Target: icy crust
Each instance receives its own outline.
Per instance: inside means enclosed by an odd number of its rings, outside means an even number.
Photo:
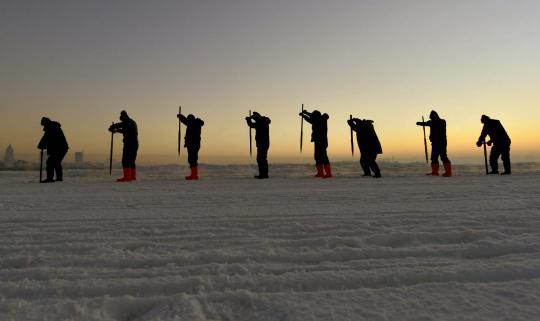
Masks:
[[[414,176],[383,179],[338,178],[330,180],[292,179],[271,179],[265,182],[235,179],[204,180],[190,184],[180,181],[141,180],[135,184],[119,184],[100,179],[75,181],[49,185],[31,183],[22,174],[1,177],[0,193],[0,320],[176,320],[293,321],[320,320],[538,320],[540,313],[540,174],[500,177],[466,176],[449,179]]]

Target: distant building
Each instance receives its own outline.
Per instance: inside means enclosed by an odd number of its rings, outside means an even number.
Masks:
[[[75,152],[75,164],[78,165],[82,165],[84,162],[84,156],[83,152]]]
[[[9,168],[10,167],[14,167],[15,163],[14,150],[12,146],[10,144],[5,151],[4,160],[4,166]]]

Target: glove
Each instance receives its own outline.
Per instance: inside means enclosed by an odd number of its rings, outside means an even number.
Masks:
[[[481,147],[482,146],[482,142],[481,141],[477,141],[476,143],[477,147]]]
[[[492,141],[491,140],[487,142],[487,145],[490,146],[492,145]]]
[[[246,120],[248,121],[252,118],[248,116],[249,117],[245,117]]]
[[[110,131],[112,133],[116,132],[115,131],[113,127],[114,126],[110,126],[108,129],[108,131]]]
[[[181,114],[177,114],[177,118],[180,118],[181,116]]]
[[[301,112],[300,111],[299,116],[303,116],[303,113]]]
[[[417,122],[416,125],[421,126],[422,126],[422,122]]]

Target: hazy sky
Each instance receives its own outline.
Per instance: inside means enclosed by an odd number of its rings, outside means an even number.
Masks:
[[[272,117],[270,160],[310,161],[313,149],[306,138],[304,155],[299,155],[299,110],[302,103],[309,109],[316,108],[329,114],[330,160],[350,159],[347,119],[349,114],[374,120],[387,159],[423,160],[422,130],[414,124],[434,107],[448,123],[449,155],[452,160],[481,158],[481,152],[474,144],[481,129],[480,116],[484,113],[501,120],[512,138],[514,159],[533,160],[540,158],[540,107],[540,1],[476,0],[437,1],[247,0],[148,1],[80,0],[2,0],[0,15],[0,149],[12,143],[18,154],[33,153],[41,134],[40,117],[47,116],[62,123],[72,151],[84,151],[88,156],[102,160],[108,152],[109,136],[107,128],[125,108],[139,126],[141,148],[139,152],[141,162],[179,162],[176,154],[177,122],[176,113],[179,105],[205,120],[201,162],[248,162],[248,131],[244,118],[250,108]],[[310,130],[306,125],[305,132],[308,139]]]

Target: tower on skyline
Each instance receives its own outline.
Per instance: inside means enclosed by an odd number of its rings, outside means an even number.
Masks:
[[[75,164],[80,165],[82,165],[84,161],[84,156],[83,152],[75,152],[74,159],[75,157]]]
[[[14,150],[11,144],[6,148],[4,158],[4,166],[7,167],[13,167],[15,163]]]

